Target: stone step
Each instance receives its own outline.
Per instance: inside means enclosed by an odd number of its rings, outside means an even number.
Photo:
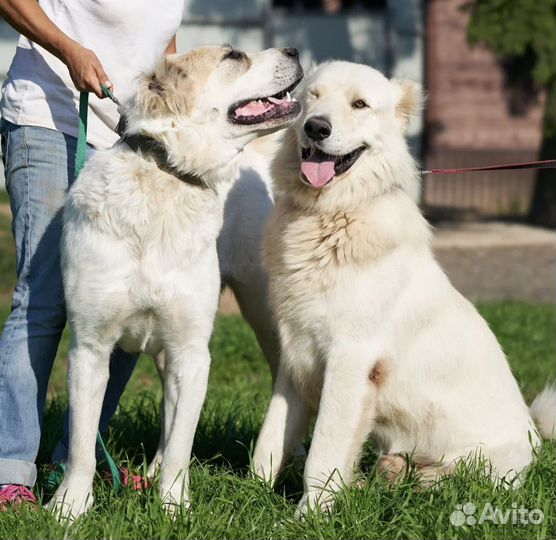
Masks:
[[[510,299],[554,303],[556,296],[556,239],[554,231],[523,224],[496,222],[487,223],[441,223],[435,228],[434,249],[437,259],[448,275],[456,288],[465,296],[473,301],[484,300]]]

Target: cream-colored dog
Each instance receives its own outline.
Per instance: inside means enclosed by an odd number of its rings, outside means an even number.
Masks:
[[[317,69],[305,86],[303,119],[295,129],[291,128],[272,168],[280,196],[266,234],[264,259],[270,278],[271,298],[283,350],[274,392],[254,454],[254,472],[271,481],[302,439],[313,411],[319,411],[304,474],[305,493],[299,507],[330,506],[332,493],[350,482],[364,442],[372,434],[382,454],[377,465],[393,479],[405,470],[408,455],[424,481],[432,481],[451,472],[458,461],[478,454],[490,460],[493,479],[511,479],[530,463],[539,437],[498,341],[474,307],[454,289],[432,255],[430,227],[406,192],[413,192],[419,173],[405,143],[404,132],[411,116],[420,108],[421,94],[415,82],[389,80],[371,67],[344,62],[328,62]],[[533,404],[543,436],[553,434],[556,411],[556,393],[550,389]]]
[[[72,333],[69,358],[70,442],[67,472],[49,507],[63,515],[77,516],[90,508],[95,467],[95,437],[108,376],[110,353],[116,344],[129,353],[143,351],[153,355],[165,350],[164,389],[164,419],[161,463],[160,494],[168,511],[189,503],[188,466],[194,434],[205,395],[210,362],[208,348],[220,287],[216,242],[222,223],[226,196],[238,174],[244,146],[256,137],[285,126],[299,114],[299,104],[288,95],[303,76],[295,49],[270,49],[251,56],[228,47],[207,47],[164,58],[152,73],[141,79],[136,97],[128,109],[123,140],[112,149],[93,156],[70,191],[65,211],[62,262],[67,307]]]

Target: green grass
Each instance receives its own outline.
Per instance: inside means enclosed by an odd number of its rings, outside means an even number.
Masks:
[[[522,488],[513,490],[495,487],[475,469],[462,469],[434,490],[420,490],[413,477],[396,486],[390,486],[374,474],[375,453],[369,444],[363,457],[360,487],[350,489],[339,495],[335,512],[330,516],[311,513],[304,522],[294,519],[295,506],[302,490],[302,478],[298,467],[289,467],[274,490],[247,477],[250,450],[258,432],[270,394],[270,376],[263,357],[249,328],[238,316],[218,317],[211,347],[213,360],[208,393],[195,439],[191,472],[192,509],[172,521],[164,514],[154,489],[142,494],[126,490],[119,496],[113,495],[109,485],[99,478],[95,480],[95,504],[92,511],[66,530],[45,511],[22,508],[0,514],[0,538],[274,538],[278,539],[301,538],[458,538],[527,539],[554,538],[556,534],[555,487],[556,471],[554,442],[544,442]],[[555,335],[556,315],[554,306],[511,302],[482,303],[479,308],[494,330],[507,353],[513,371],[528,402],[550,380],[554,380]],[[160,386],[151,359],[141,358],[113,420],[108,440],[109,448],[119,462],[139,470],[153,454],[158,438]],[[60,433],[62,415],[66,400],[65,379],[68,336],[65,332],[54,368],[49,389],[49,401],[38,460],[40,471],[39,486],[52,449]],[[487,521],[481,525],[454,527],[448,519],[457,506],[471,501],[477,506],[477,517],[487,502],[504,512],[516,508],[541,509],[545,520],[540,525],[513,523],[497,524]],[[0,317],[3,321],[8,312],[7,297],[14,278],[1,274],[0,284]],[[4,257],[13,257],[9,242],[4,246],[0,239],[0,268]]]

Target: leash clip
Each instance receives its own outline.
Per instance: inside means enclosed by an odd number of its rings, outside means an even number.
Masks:
[[[106,85],[100,82],[100,86],[105,95],[110,99],[117,105],[120,106],[121,104],[120,102]]]

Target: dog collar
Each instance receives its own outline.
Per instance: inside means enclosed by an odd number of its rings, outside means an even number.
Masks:
[[[173,176],[179,180],[188,184],[201,188],[207,188],[209,187],[200,177],[190,174],[186,174],[181,171],[170,162],[167,150],[163,144],[148,136],[137,134],[125,134],[126,121],[125,116],[122,115],[115,131],[120,135],[121,141],[128,145],[131,150],[145,158],[153,160],[159,169]]]

